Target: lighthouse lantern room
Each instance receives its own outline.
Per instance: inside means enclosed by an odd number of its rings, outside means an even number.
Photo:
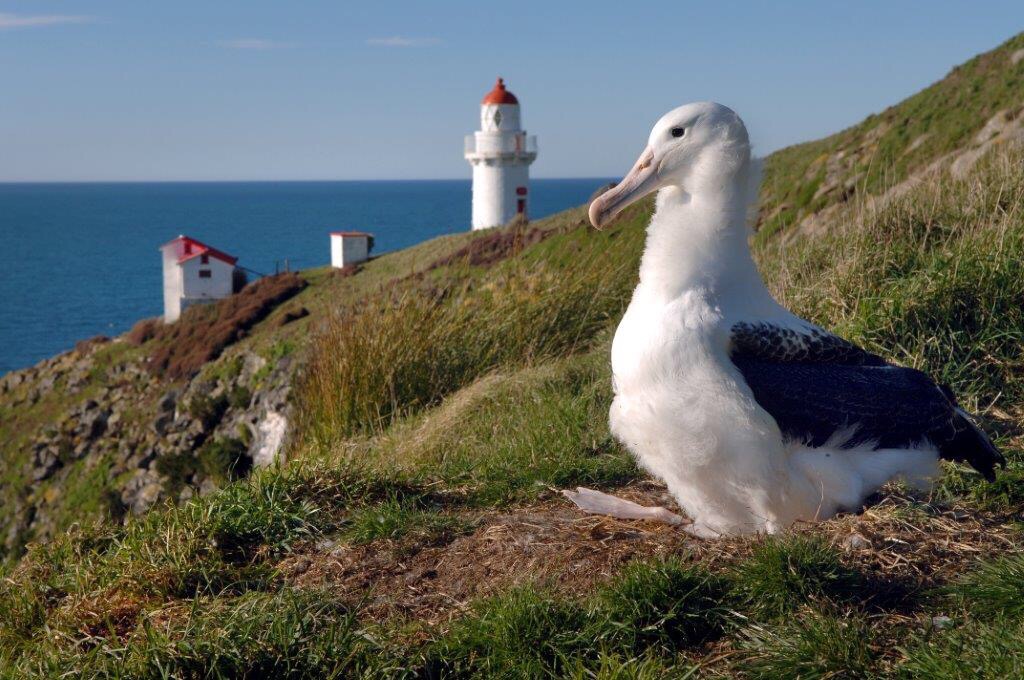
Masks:
[[[536,137],[528,135],[521,129],[518,99],[506,88],[502,78],[498,78],[494,87],[483,99],[481,105],[481,129],[466,137],[465,157],[473,169],[472,210],[472,226],[474,230],[503,225],[520,215],[525,219],[528,215],[529,189],[528,184],[529,166],[537,157]]]

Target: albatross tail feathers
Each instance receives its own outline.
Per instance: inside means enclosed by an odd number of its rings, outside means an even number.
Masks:
[[[971,417],[960,408],[956,406],[956,420],[957,433],[953,438],[943,443],[940,447],[940,457],[944,459],[968,463],[985,477],[990,482],[995,480],[995,466],[1006,468],[1006,459],[989,438],[973,421]]]

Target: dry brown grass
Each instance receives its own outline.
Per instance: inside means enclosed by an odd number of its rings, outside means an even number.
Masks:
[[[673,556],[717,570],[727,568],[750,556],[763,537],[698,540],[669,525],[582,514],[560,496],[552,495],[547,501],[502,512],[492,511],[467,514],[477,527],[469,534],[441,544],[416,538],[404,541],[378,541],[367,545],[307,546],[279,565],[286,580],[301,587],[326,587],[354,602],[368,600],[367,616],[382,620],[398,615],[440,626],[466,612],[473,601],[519,585],[539,584],[571,597],[585,595],[620,572],[623,566],[636,560]],[[952,581],[982,558],[1019,551],[1023,539],[1011,516],[962,507],[941,510],[893,489],[881,501],[858,514],[847,514],[822,523],[800,527],[796,531],[811,536],[819,536],[843,551],[844,561],[880,585],[871,597],[894,597],[892,593],[916,592]],[[648,481],[615,490],[615,495],[648,505],[662,504],[677,510],[661,484]],[[913,616],[897,607],[884,613],[898,619]]]
[[[129,343],[136,346],[140,346],[151,340],[156,336],[162,325],[162,318],[148,318],[143,319],[136,323],[128,333],[126,338]]]
[[[193,375],[206,363],[218,357],[224,348],[244,337],[245,333],[281,303],[295,295],[307,285],[297,273],[289,272],[261,279],[247,286],[240,292],[210,305],[195,306],[187,309],[175,323],[153,327],[150,319],[139,323],[129,336],[137,341],[147,337],[155,343],[148,362],[150,369],[160,375],[175,379]]]

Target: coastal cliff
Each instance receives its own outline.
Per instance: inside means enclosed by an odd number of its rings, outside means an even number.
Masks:
[[[783,150],[769,157],[754,257],[773,294],[797,313],[900,365],[919,368],[951,387],[1008,456],[1008,466],[993,484],[953,463],[927,494],[891,484],[866,508],[777,536],[698,541],[669,526],[580,515],[557,491],[581,484],[649,505],[673,503],[662,485],[646,476],[608,432],[610,340],[633,291],[653,202],[632,205],[601,233],[588,227],[584,206],[533,223],[441,238],[375,258],[356,271],[303,271],[299,289],[250,316],[247,305],[203,308],[183,325],[141,325],[123,337],[84,343],[73,351],[4,378],[0,398],[3,527],[9,544],[0,582],[0,667],[15,677],[765,677],[1017,677],[1024,654],[1024,531],[1024,379],[1024,274],[1024,154],[1015,131],[1024,98],[1024,36],[1017,36],[924,92],[887,110],[882,134],[876,116],[832,138]],[[890,162],[890,182],[850,181],[873,158]],[[974,97],[983,107],[946,105]],[[225,319],[248,320],[227,330]]]

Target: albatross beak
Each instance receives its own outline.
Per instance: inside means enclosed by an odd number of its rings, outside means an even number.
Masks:
[[[589,210],[589,218],[595,228],[600,229],[626,207],[659,188],[659,180],[653,150],[647,147],[627,175],[613,188],[602,194],[591,203]]]

